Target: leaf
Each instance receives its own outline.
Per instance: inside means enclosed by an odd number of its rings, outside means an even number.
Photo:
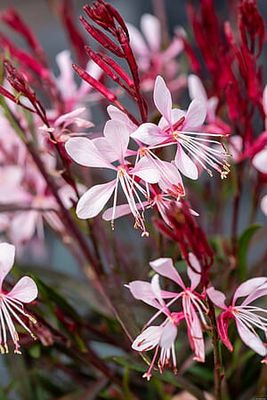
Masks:
[[[242,281],[246,279],[247,275],[247,256],[249,244],[252,238],[255,233],[261,226],[260,224],[253,224],[243,232],[238,241],[238,252],[239,270],[239,274],[240,278]]]

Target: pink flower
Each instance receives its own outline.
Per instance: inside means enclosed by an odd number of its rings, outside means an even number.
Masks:
[[[127,24],[130,37],[130,44],[137,58],[139,67],[143,74],[141,82],[143,88],[149,90],[153,84],[153,81],[156,75],[163,74],[168,80],[179,81],[179,78],[175,80],[175,75],[178,71],[179,67],[175,59],[181,52],[183,49],[183,41],[177,37],[174,38],[166,49],[162,51],[163,42],[161,27],[159,19],[151,14],[144,14],[141,18],[141,23],[140,21],[142,35],[136,27],[131,24]],[[182,79],[180,84],[183,84]]]
[[[267,147],[264,148],[264,149],[257,153],[254,157],[252,161],[252,165],[260,172],[264,174],[267,174]],[[267,195],[266,195],[262,197],[260,204],[262,210],[265,215],[267,215]]]
[[[8,353],[7,334],[8,332],[14,344],[15,348],[14,352],[20,354],[19,336],[14,325],[14,321],[19,324],[35,339],[35,337],[28,326],[26,324],[20,317],[27,318],[31,323],[36,323],[35,319],[24,311],[23,304],[32,302],[37,297],[38,293],[37,287],[34,281],[30,277],[26,276],[22,277],[13,288],[12,290],[8,292],[4,291],[2,286],[5,278],[13,266],[15,254],[15,248],[13,245],[6,243],[1,243],[0,246],[0,324],[1,328],[0,345],[0,353]]]
[[[229,165],[226,160],[228,155],[225,151],[221,143],[214,139],[214,137],[220,137],[223,135],[215,134],[199,133],[195,131],[204,124],[206,116],[206,104],[195,99],[190,104],[187,112],[172,107],[172,99],[171,94],[162,77],[158,76],[155,81],[154,94],[154,102],[162,117],[158,125],[151,123],[145,123],[139,126],[137,130],[131,135],[134,139],[140,141],[153,149],[176,144],[177,148],[175,159],[175,163],[182,174],[192,179],[198,179],[198,170],[195,164],[191,159],[189,155],[207,171],[211,175],[210,167],[216,170],[220,173],[222,178],[226,177],[229,172]]]
[[[175,370],[176,368],[176,360],[174,350],[174,343],[177,332],[177,327],[183,319],[185,319],[190,345],[195,354],[194,360],[204,363],[205,357],[205,353],[202,326],[201,322],[206,325],[204,313],[207,313],[207,308],[203,302],[202,298],[195,290],[199,283],[201,278],[200,266],[195,256],[191,252],[189,257],[192,268],[189,265],[187,271],[191,283],[189,287],[185,285],[181,277],[175,268],[171,259],[167,258],[161,258],[151,262],[150,265],[157,274],[153,278],[151,283],[140,281],[136,281],[130,282],[128,286],[132,294],[135,298],[144,302],[158,309],[155,315],[146,323],[144,331],[135,340],[133,344],[134,349],[140,351],[147,351],[156,348],[154,357],[146,376],[149,379],[159,348],[161,348],[161,354],[159,362],[160,371],[168,363],[171,353]],[[158,281],[159,277],[158,274],[170,279],[176,283],[182,290],[178,292],[161,291]],[[163,313],[167,317],[162,324],[158,326],[151,326],[152,322]],[[182,311],[174,312],[170,312],[170,306],[177,302],[181,298]],[[172,299],[167,303],[163,299]]]
[[[252,306],[251,303],[263,296],[267,296],[267,278],[263,277],[256,278],[253,278],[243,283],[236,289],[231,302],[228,306],[225,303],[226,298],[223,293],[211,287],[207,289],[207,294],[213,303],[218,307],[224,310],[219,316],[217,320],[218,329],[221,340],[231,352],[233,348],[228,336],[228,325],[230,319],[234,319],[240,337],[243,342],[254,351],[264,357],[267,357],[267,350],[266,346],[255,330],[255,327],[263,331],[266,338],[267,335],[267,319],[261,314],[266,314],[267,310],[256,306]],[[242,298],[245,297],[238,306],[236,303],[238,299]]]
[[[104,130],[104,138],[99,138],[92,140],[84,138],[71,138],[66,144],[66,150],[70,157],[79,164],[84,166],[102,168],[116,172],[116,178],[107,183],[96,185],[89,189],[80,199],[77,205],[77,216],[82,219],[92,218],[98,215],[113,194],[114,192],[113,208],[111,221],[113,226],[117,211],[117,205],[118,189],[120,184],[135,220],[135,226],[139,228],[143,231],[143,235],[147,235],[144,223],[143,213],[145,209],[141,200],[140,195],[145,198],[149,197],[148,184],[158,182],[160,178],[158,171],[147,164],[146,159],[142,158],[133,168],[126,159],[128,155],[129,131],[126,125],[121,122],[115,120],[111,120],[106,123]],[[145,189],[140,182],[140,179],[145,182]],[[112,165],[115,161],[116,165]]]

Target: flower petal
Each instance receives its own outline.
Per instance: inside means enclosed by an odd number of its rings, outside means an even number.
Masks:
[[[110,146],[117,155],[117,158],[122,164],[124,161],[125,154],[129,143],[129,131],[124,123],[114,120],[110,120],[105,124],[104,131],[104,135]]]
[[[183,126],[183,130],[187,130],[195,128],[202,126],[205,120],[207,112],[207,108],[205,103],[200,101],[196,99],[193,99],[189,106],[188,110],[185,117],[185,121]]]
[[[232,304],[234,305],[235,304],[237,299],[241,297],[244,297],[249,295],[253,292],[254,292],[262,286],[262,285],[267,283],[267,278],[265,277],[256,277],[258,278],[253,278],[246,281],[239,286],[235,292],[234,295]]]
[[[140,26],[142,31],[148,43],[150,48],[153,52],[157,52],[160,50],[161,42],[161,27],[159,19],[153,15],[149,14],[145,14],[141,17]]]
[[[156,347],[159,343],[162,334],[162,330],[163,330],[162,326],[151,326],[146,329],[138,336],[137,337],[132,344],[132,348],[137,351],[147,351],[151,350]]]
[[[141,142],[147,145],[154,146],[159,144],[165,141],[167,138],[166,134],[156,125],[152,123],[144,123],[139,126],[131,135],[132,138]]]
[[[207,102],[208,99],[206,91],[201,81],[197,75],[191,74],[188,77],[188,87],[189,93],[191,100],[196,99],[197,99],[200,101]]]
[[[102,155],[93,142],[93,141],[83,137],[74,137],[76,138],[71,138],[66,142],[65,147],[67,152],[72,159],[79,164],[83,166],[91,167],[95,167],[115,169]]]
[[[179,274],[175,268],[174,267],[173,262],[171,258],[160,258],[150,262],[149,264],[154,271],[160,275],[168,278],[172,280],[177,283],[180,287],[185,288],[185,286]]]
[[[175,108],[171,110],[171,122],[173,125],[186,115],[185,111],[184,111],[180,109]],[[159,128],[163,130],[169,127],[169,124],[167,120],[163,117],[162,117],[159,122],[158,125]]]
[[[115,120],[124,123],[128,128],[130,132],[136,130],[137,126],[138,125],[135,125],[127,115],[116,107],[112,105],[110,105],[107,107],[107,111],[109,116],[112,120]]]
[[[265,195],[261,200],[260,204],[262,212],[267,216],[267,195]]]
[[[253,166],[260,172],[263,173],[267,173],[267,148],[264,148],[264,149],[257,153],[254,157],[252,161]]]
[[[254,333],[249,329],[242,323],[237,319],[235,319],[239,335],[243,342],[254,351],[264,357],[267,353],[267,350],[264,344],[257,334]]]
[[[2,288],[2,284],[4,279],[11,269],[14,263],[15,255],[15,246],[12,245],[8,243],[0,243],[0,289]]]
[[[151,162],[146,158],[148,157],[142,157],[140,160],[131,171],[130,170],[131,175],[135,175],[137,176],[146,182],[151,183],[155,183],[159,182],[160,178],[160,173]]]
[[[17,214],[12,220],[10,226],[10,235],[14,243],[20,244],[23,242],[30,240],[34,235],[37,226],[38,216],[41,218],[43,217],[39,216],[37,211],[28,211],[26,212],[22,212]]]
[[[180,144],[178,144],[177,147],[176,155],[175,156],[175,160],[174,160],[176,165],[183,175],[189,178],[194,180],[198,179],[198,170],[195,164],[191,159],[185,152]]]
[[[194,290],[198,285],[201,279],[201,268],[200,264],[198,260],[194,254],[190,252],[188,256],[189,256],[189,260],[190,264],[188,266],[187,272],[189,279],[190,277],[191,285],[191,290]],[[191,264],[192,266],[194,268],[191,268]]]
[[[170,125],[171,123],[171,119],[172,99],[171,94],[165,83],[164,79],[160,76],[157,76],[155,83],[153,96],[154,102],[157,108],[162,115],[168,122]]]
[[[124,204],[120,205],[117,205],[116,207],[115,216],[114,218],[116,219],[123,216],[130,214],[131,214],[131,209],[129,205],[130,204]],[[102,217],[105,221],[109,221],[112,219],[113,211],[113,207],[112,207],[108,209],[103,213]],[[139,204],[136,204],[137,209],[143,209],[143,208],[144,207],[149,204],[147,201],[142,202],[143,207]]]
[[[27,276],[23,276],[17,283],[13,288],[7,295],[7,297],[15,299],[24,303],[29,303],[33,301],[37,296],[38,295],[38,291],[37,286],[33,279]]]
[[[137,28],[133,25],[129,23],[127,23],[127,26],[130,38],[130,43],[133,50],[137,55],[146,56],[149,52],[149,50],[143,38],[143,37]]]
[[[177,328],[173,322],[172,321],[168,321],[166,325],[163,327],[159,343],[160,347],[166,350],[170,349],[174,343],[177,335]]]
[[[206,292],[207,292],[207,294],[210,299],[218,308],[225,309],[227,308],[225,302],[226,298],[224,294],[221,291],[217,290],[213,287],[209,287]]]
[[[107,183],[96,185],[91,188],[85,192],[78,202],[76,211],[78,218],[82,219],[86,219],[96,217],[103,208],[112,195],[114,191],[116,183],[116,180],[111,180],[113,181]]]
[[[80,128],[89,128],[93,126],[94,126],[93,123],[82,118],[77,118],[86,111],[86,107],[82,107],[74,110],[68,113],[64,114],[57,118],[54,125],[57,126],[61,126],[59,125],[63,124],[67,126],[74,123]]]

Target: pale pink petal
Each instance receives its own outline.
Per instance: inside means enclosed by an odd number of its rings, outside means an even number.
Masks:
[[[83,196],[79,199],[76,210],[77,216],[81,219],[87,219],[92,218],[99,214],[112,195],[114,191],[116,183],[116,180],[111,180],[113,181],[107,183],[96,185],[91,188],[83,194]]]
[[[162,306],[166,305],[165,304],[161,294],[161,290],[159,282],[159,276],[160,275],[156,274],[152,277],[151,283],[151,287],[152,291],[153,292],[155,297]]]
[[[171,258],[159,258],[149,263],[149,264],[154,271],[160,275],[168,278],[172,280],[177,283],[177,284],[183,288],[185,287],[183,282],[179,274],[175,268],[174,267],[173,262]]]
[[[174,124],[177,122],[186,115],[185,111],[184,111],[180,109],[175,108],[171,110],[171,123]],[[159,122],[158,125],[159,128],[163,130],[169,127],[170,124],[169,123],[164,117],[162,117]]]
[[[216,115],[216,111],[218,104],[219,99],[217,97],[213,96],[214,97],[209,98],[207,104],[207,108],[208,118],[210,122],[211,122],[215,121]]]
[[[242,151],[242,147],[243,141],[242,137],[238,135],[234,135],[230,137],[229,146],[229,151],[234,161],[237,161]]]
[[[263,173],[267,173],[267,148],[265,148],[255,155],[252,161],[253,166],[260,172]]]
[[[10,227],[10,238],[11,236],[13,242],[19,244],[29,240],[34,236],[36,230],[39,213],[36,211],[29,211],[25,212],[22,212],[15,215],[11,222]]]
[[[175,341],[177,334],[177,328],[172,321],[168,321],[166,325],[163,327],[161,335],[159,344],[161,348],[162,348],[166,350],[172,349],[171,348]]]
[[[246,281],[239,286],[235,292],[232,304],[234,305],[236,301],[238,298],[250,295],[250,294],[258,289],[264,284],[266,284],[267,280],[267,278],[265,277],[256,277],[258,278],[253,278]]]
[[[161,42],[161,27],[160,22],[158,18],[150,14],[144,14],[141,18],[140,25],[141,29],[148,44],[152,52],[157,52],[160,50]]]
[[[182,178],[176,166],[172,163],[161,161],[158,165],[158,167],[161,172],[161,177],[159,183],[159,185],[162,191],[167,193],[171,192],[174,193],[178,188],[181,192],[185,192],[184,186],[183,183]],[[178,192],[177,193],[177,197],[179,197]]]
[[[130,214],[132,212],[130,207],[129,204],[124,204],[120,205],[117,205],[116,208],[114,219]],[[112,207],[108,209],[103,213],[102,218],[107,221],[110,221],[113,217],[113,207]],[[146,200],[142,203],[142,207],[140,204],[136,204],[136,206],[138,210],[142,209],[149,204]]]
[[[143,38],[143,37],[139,31],[136,27],[129,23],[127,23],[127,26],[130,38],[130,43],[132,48],[134,52],[135,53],[140,56],[146,56],[148,53],[149,55],[149,50]]]
[[[110,105],[107,107],[107,111],[109,116],[112,120],[115,120],[124,123],[128,128],[130,132],[132,132],[137,129],[137,125],[135,125],[127,115],[116,107],[112,105]]]
[[[60,76],[56,78],[56,81],[60,91],[64,99],[69,99],[76,95],[75,94],[77,90],[77,87],[74,79],[74,75],[73,73],[71,56],[70,52],[71,51],[65,50],[61,52],[56,56],[56,61],[58,65],[60,72]]]
[[[162,326],[151,326],[146,329],[138,336],[137,337],[132,344],[132,348],[135,350],[140,351],[148,351],[156,347],[159,343],[162,334],[162,330],[163,330]]]
[[[171,123],[171,119],[172,99],[171,94],[165,83],[164,79],[160,76],[157,76],[155,83],[153,96],[154,102],[157,108],[164,118],[170,123]]]
[[[183,41],[179,38],[175,37],[172,41],[170,45],[168,47],[163,53],[162,51],[162,58],[166,64],[166,62],[167,62],[178,55],[179,54],[180,54],[184,47]]]
[[[110,146],[110,144],[106,139],[105,137],[97,137],[99,138],[92,139],[92,141],[104,158],[111,163],[118,160],[118,155],[114,148]]]
[[[205,103],[209,100],[208,99],[206,91],[200,79],[197,75],[192,74],[188,76],[188,87],[189,93],[191,100],[196,99]]]
[[[261,200],[260,205],[263,213],[267,216],[267,195],[265,195]]]
[[[124,161],[125,154],[129,143],[129,131],[124,123],[114,120],[110,120],[105,124],[104,131],[104,135],[110,146],[113,150],[113,151],[117,153],[117,158],[122,164]]]
[[[185,117],[185,121],[183,126],[183,130],[188,130],[196,128],[202,126],[204,122],[206,117],[207,111],[206,103],[200,101],[196,99],[193,99],[189,106],[188,110]]]
[[[37,286],[33,279],[27,276],[24,276],[19,280],[13,288],[6,296],[10,298],[12,298],[24,303],[29,303],[33,301],[37,296],[38,295],[38,291]]]
[[[160,179],[160,173],[155,167],[147,158],[148,157],[142,157],[140,160],[131,171],[130,170],[131,175],[135,175],[139,177],[145,181],[145,182],[152,183],[157,183]]]
[[[66,184],[67,185],[63,185],[58,191],[59,196],[61,199],[65,207],[69,209],[73,206],[73,202],[76,202],[77,200],[77,196],[75,190],[70,185]],[[85,187],[80,185],[79,186],[79,192],[82,193],[85,191]]]
[[[12,245],[8,243],[0,243],[0,291],[2,288],[2,284],[4,279],[11,269],[14,263],[15,255],[15,246]]]
[[[160,309],[161,307],[158,302],[155,298],[155,294],[152,289],[151,284],[151,283],[143,281],[140,281],[136,280],[138,281],[133,281],[128,284],[129,289],[134,298],[138,300],[141,300],[147,304],[148,304],[156,308]],[[177,296],[177,293],[165,291],[161,291],[161,297],[165,299],[169,298],[173,298]]]
[[[201,279],[201,266],[198,260],[194,254],[190,252],[188,256],[189,256],[189,260],[190,264],[188,265],[187,273],[189,278],[190,278],[191,284],[191,290],[194,290],[198,285]],[[191,264],[193,268],[191,268],[190,263]]]
[[[228,308],[227,307],[225,303],[226,298],[224,294],[221,291],[217,290],[213,287],[209,287],[206,292],[211,301],[219,308],[224,309]]]
[[[142,142],[143,143],[147,145],[154,146],[159,144],[166,140],[167,137],[161,129],[156,125],[152,123],[145,123],[141,125],[131,134],[132,138]]]
[[[83,166],[91,167],[95,167],[115,169],[109,162],[109,161],[105,159],[92,141],[86,138],[80,137],[76,137],[68,140],[65,145],[66,150],[69,155],[74,161]]]
[[[176,155],[175,156],[175,160],[174,160],[176,165],[183,175],[189,178],[194,180],[198,179],[198,170],[195,164],[187,154],[185,153],[180,144],[178,144],[177,147]]]
[[[205,349],[204,345],[203,334],[200,321],[193,307],[190,307],[190,323],[188,327],[190,334],[190,339],[191,339],[190,343],[192,346],[195,355],[194,359],[199,362],[204,362],[205,360]],[[188,322],[188,318],[186,318],[187,324]]]
[[[92,122],[86,120],[78,117],[86,111],[86,107],[81,107],[70,112],[62,115],[58,118],[56,120],[54,125],[56,126],[60,126],[62,124],[68,125],[72,124],[76,124],[79,128],[89,128],[93,126],[94,126]]]
[[[91,76],[97,80],[100,78],[103,72],[102,70],[94,61],[90,60],[87,65],[86,68],[86,72]],[[82,97],[87,95],[93,88],[88,82],[84,81],[82,81],[82,82],[79,89],[77,94],[77,98],[82,98]]]
[[[259,287],[254,291],[243,301],[241,305],[244,306],[245,306],[251,303],[259,298],[267,295],[267,282]]]
[[[254,333],[249,329],[242,323],[237,319],[235,319],[239,335],[243,342],[254,351],[264,357],[267,353],[267,350],[264,344],[257,334]]]

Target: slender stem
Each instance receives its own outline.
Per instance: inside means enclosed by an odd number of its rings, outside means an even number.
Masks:
[[[212,330],[212,342],[213,346],[214,368],[214,391],[215,399],[218,400],[222,400],[222,394],[221,390],[222,382],[222,367],[220,354],[219,343],[219,337],[216,322],[215,310],[213,305],[211,301],[209,300],[208,299],[209,305],[209,313]]]

